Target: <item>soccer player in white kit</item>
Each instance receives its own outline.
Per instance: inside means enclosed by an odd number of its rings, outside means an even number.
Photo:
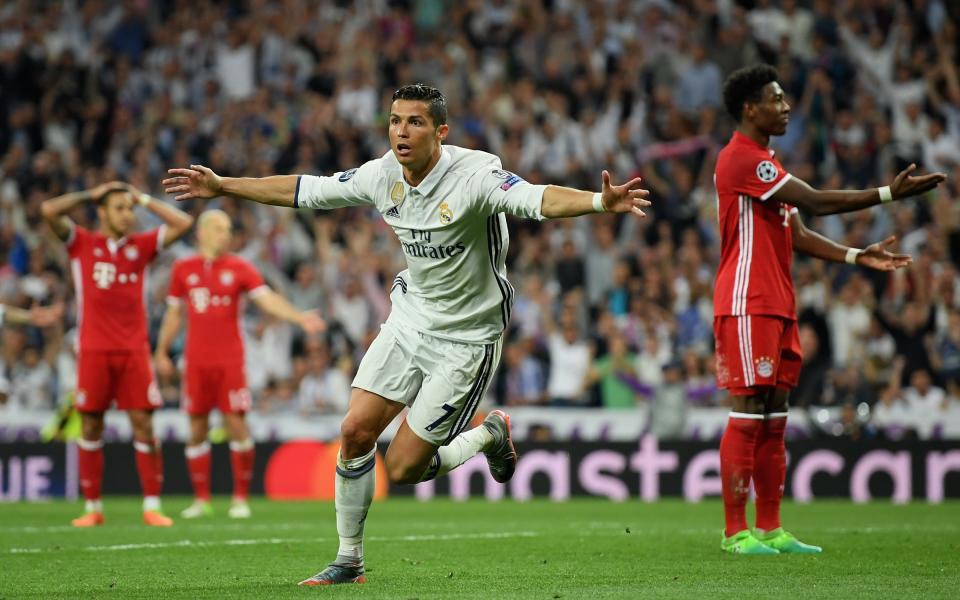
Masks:
[[[417,83],[395,91],[388,122],[391,151],[358,167],[327,177],[289,175],[260,178],[223,178],[204,166],[171,169],[163,186],[179,200],[227,195],[267,204],[300,208],[329,209],[350,206],[375,206],[400,240],[409,267],[397,275],[391,289],[392,311],[359,365],[347,414],[341,424],[341,445],[335,485],[337,523],[340,545],[336,560],[301,586],[364,582],[363,525],[374,493],[376,440],[406,405],[411,408],[385,454],[386,470],[392,483],[413,484],[445,474],[481,451],[485,453],[493,478],[504,483],[512,477],[517,458],[510,434],[509,416],[495,409],[480,426],[466,430],[491,380],[501,355],[503,333],[509,321],[515,291],[505,276],[508,235],[505,213],[532,219],[571,217],[606,211],[644,216],[642,209],[650,205],[638,177],[620,186],[611,185],[608,172],[602,172],[602,191],[596,193],[549,185],[533,185],[503,168],[498,156],[442,144],[449,131],[445,98],[439,90]]]

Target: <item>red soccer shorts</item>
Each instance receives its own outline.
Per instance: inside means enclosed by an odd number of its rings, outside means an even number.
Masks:
[[[753,395],[758,387],[775,387],[792,388],[796,386],[802,365],[802,353],[799,340],[797,320],[765,315],[749,315],[745,316],[719,316],[714,319],[714,333],[716,344],[717,380],[719,387],[726,389],[733,395]]]
[[[196,365],[187,360],[185,367],[182,388],[182,407],[189,415],[207,415],[216,407],[223,413],[245,413],[252,409],[252,396],[246,384],[245,369],[242,362],[217,364]]]
[[[80,350],[77,359],[77,380],[76,407],[79,412],[96,413],[107,411],[115,401],[118,410],[153,410],[161,407],[163,402],[155,380],[149,352],[147,348],[143,350],[103,351],[92,351]]]

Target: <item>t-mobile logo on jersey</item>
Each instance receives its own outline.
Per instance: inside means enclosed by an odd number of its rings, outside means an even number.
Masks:
[[[116,267],[114,264],[107,262],[96,262],[93,266],[92,276],[98,288],[104,289],[108,289],[116,279]]]
[[[199,313],[205,312],[209,306],[211,297],[209,289],[200,287],[202,288],[192,288],[189,293],[191,303],[196,311]]]

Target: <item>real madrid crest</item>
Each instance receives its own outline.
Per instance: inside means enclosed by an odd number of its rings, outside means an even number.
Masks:
[[[400,181],[395,181],[390,191],[390,198],[395,206],[399,206],[403,202],[405,195],[405,189],[404,184]]]
[[[440,204],[439,214],[441,223],[448,224],[452,221],[454,216],[447,203],[444,202]]]

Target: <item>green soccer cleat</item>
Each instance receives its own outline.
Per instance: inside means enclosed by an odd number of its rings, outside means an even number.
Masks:
[[[784,554],[818,554],[822,552],[822,547],[807,544],[800,541],[792,534],[780,528],[778,528],[765,533],[758,533],[757,539],[768,546]]]
[[[723,537],[721,543],[721,550],[725,552],[733,554],[756,555],[775,555],[781,553],[776,549],[772,548],[756,538],[750,530],[744,530],[730,537]]]

